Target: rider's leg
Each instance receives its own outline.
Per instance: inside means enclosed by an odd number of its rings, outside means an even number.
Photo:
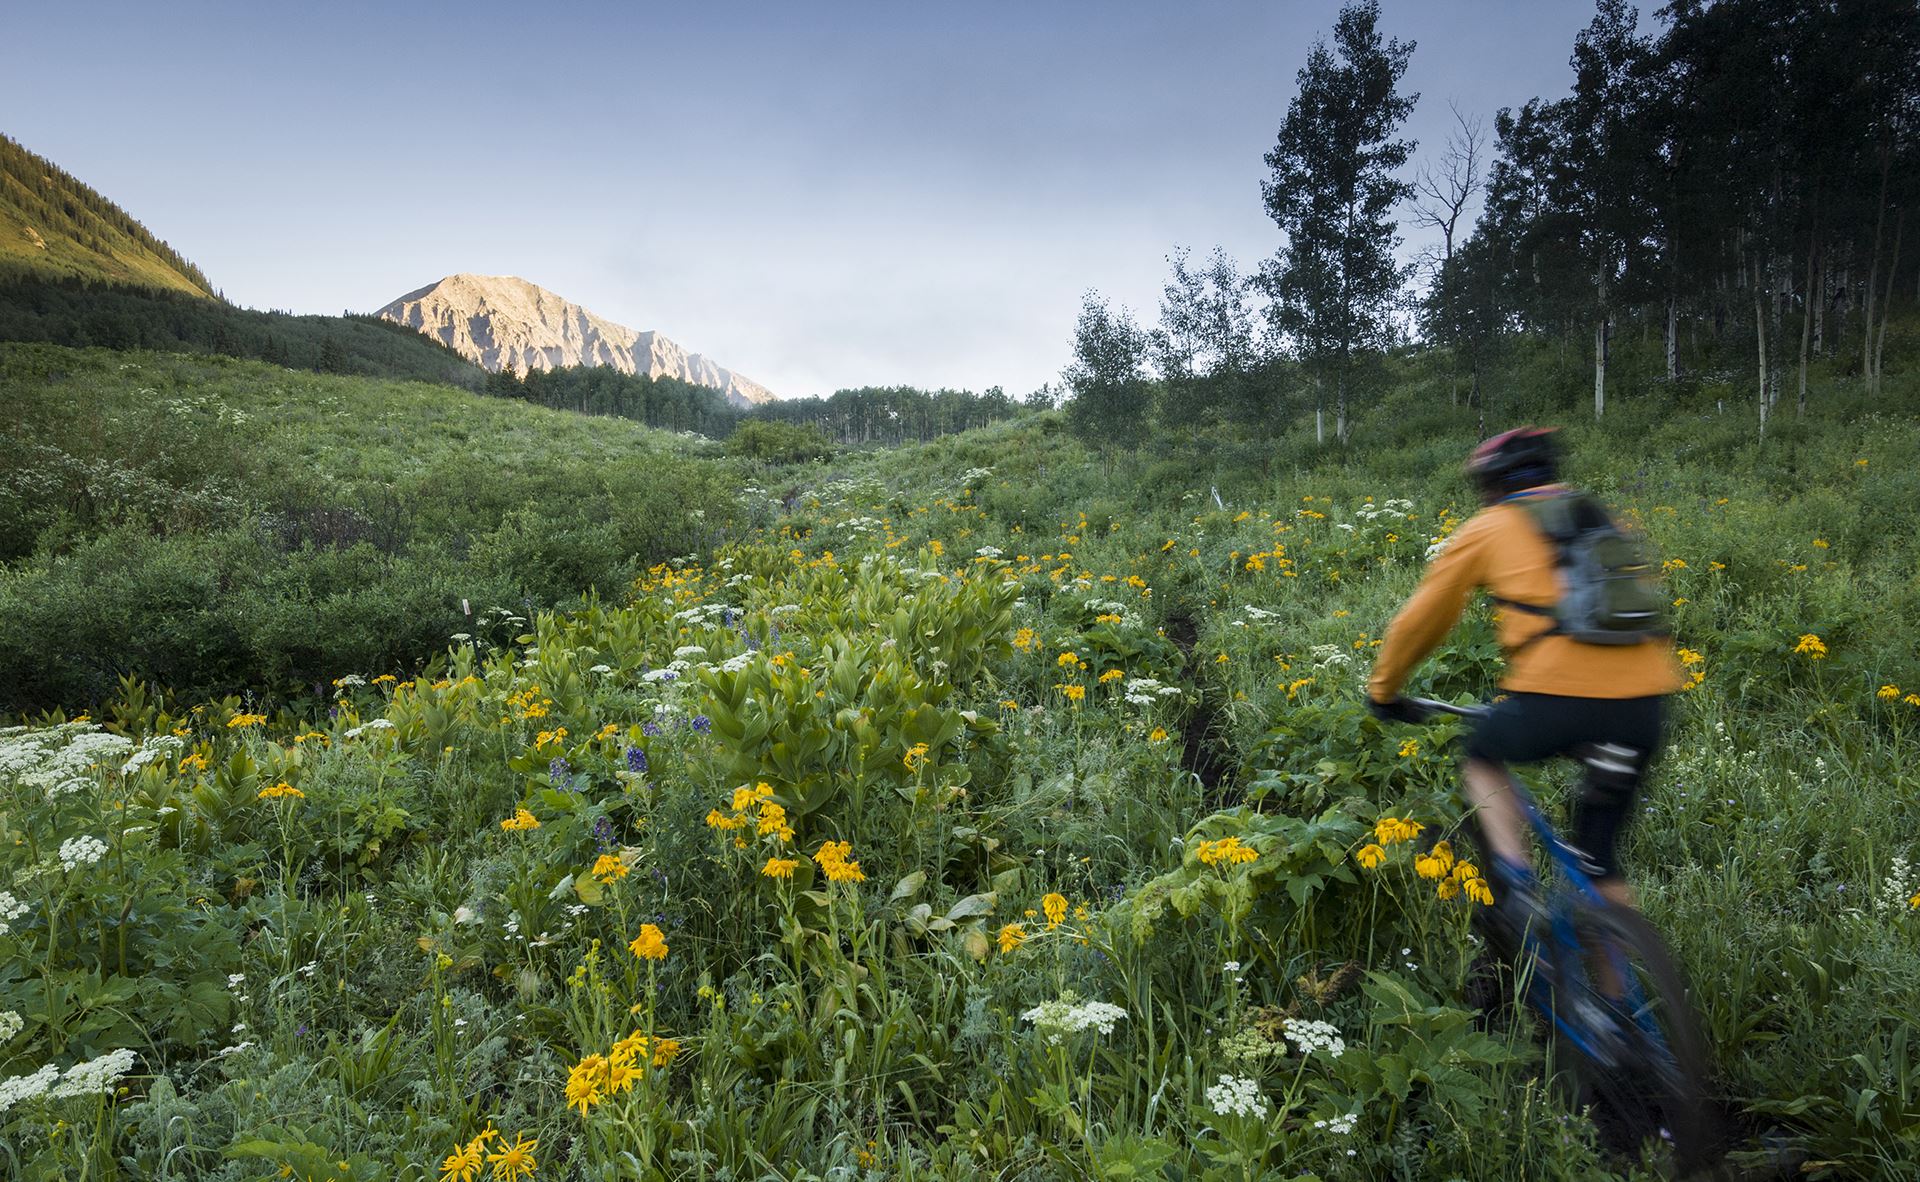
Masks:
[[[1486,848],[1484,854],[1512,866],[1531,866],[1531,859],[1527,837],[1527,819],[1515,793],[1512,781],[1504,765],[1485,759],[1469,757],[1462,766],[1463,795],[1474,810]]]

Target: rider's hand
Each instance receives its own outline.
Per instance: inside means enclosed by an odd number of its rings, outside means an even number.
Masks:
[[[1413,702],[1405,697],[1397,696],[1383,703],[1368,696],[1367,703],[1368,711],[1376,718],[1383,721],[1406,723],[1415,723],[1423,721],[1427,713]]]

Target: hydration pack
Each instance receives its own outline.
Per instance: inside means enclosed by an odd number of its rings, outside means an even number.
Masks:
[[[1521,648],[1547,636],[1563,635],[1582,643],[1609,645],[1633,644],[1668,635],[1664,594],[1656,579],[1656,562],[1646,542],[1621,530],[1599,500],[1583,492],[1521,498],[1515,503],[1531,517],[1555,547],[1559,602],[1549,607],[1494,597],[1504,606],[1553,620],[1552,627],[1524,641]]]

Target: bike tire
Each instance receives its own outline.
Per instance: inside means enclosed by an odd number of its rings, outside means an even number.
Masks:
[[[1682,1177],[1708,1170],[1720,1160],[1725,1148],[1723,1129],[1712,1098],[1710,1061],[1700,1023],[1690,1001],[1690,988],[1654,927],[1635,910],[1613,905],[1583,905],[1571,917],[1577,944],[1591,959],[1604,958],[1625,980],[1632,1005],[1616,1004],[1604,1011],[1608,1017],[1595,1047],[1583,1048],[1570,1040],[1571,1059],[1584,1096],[1594,1101],[1596,1122],[1613,1148],[1637,1153],[1649,1138],[1667,1144]],[[1560,982],[1578,981],[1588,998],[1587,1014],[1606,1004],[1590,981],[1587,964],[1559,974]]]

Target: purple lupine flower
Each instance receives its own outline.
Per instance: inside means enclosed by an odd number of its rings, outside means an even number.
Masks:
[[[701,734],[710,734],[712,727],[710,718],[703,714],[693,717],[691,724],[693,730]]]
[[[591,832],[593,836],[603,850],[610,849],[615,826],[609,817],[603,816],[596,820],[591,828]]]
[[[661,732],[659,726],[654,721],[648,721],[642,725],[642,732],[644,736],[651,737],[658,737]]]
[[[648,758],[644,750],[636,746],[629,746],[625,752],[625,762],[629,771],[636,774],[643,774],[648,771],[649,763]]]

